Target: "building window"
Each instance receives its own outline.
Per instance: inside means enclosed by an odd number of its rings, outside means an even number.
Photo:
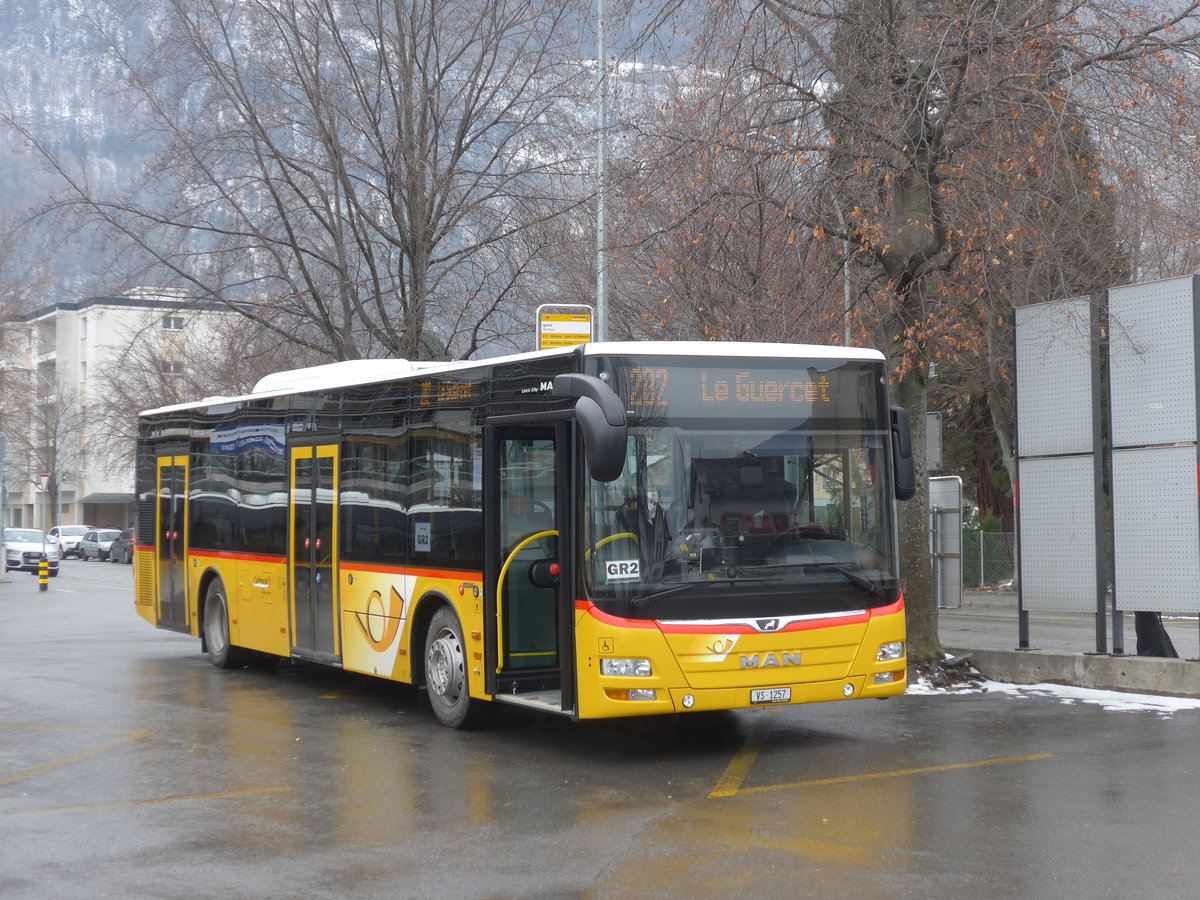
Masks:
[[[160,369],[162,374],[167,375],[179,376],[184,374],[184,367],[181,361],[170,360],[162,362]]]
[[[183,331],[185,323],[184,317],[180,316],[165,315],[162,319],[162,329],[169,331]]]
[[[86,383],[87,379],[87,362],[83,360],[80,364],[80,383]]]
[[[84,316],[79,318],[80,338],[85,340],[87,337],[87,331],[88,321],[86,316]]]

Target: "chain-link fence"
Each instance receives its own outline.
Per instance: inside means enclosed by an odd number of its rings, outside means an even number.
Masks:
[[[1003,532],[977,532],[963,531],[962,543],[963,586],[967,589],[1007,586],[1013,582],[1016,574],[1016,547],[1015,534]]]

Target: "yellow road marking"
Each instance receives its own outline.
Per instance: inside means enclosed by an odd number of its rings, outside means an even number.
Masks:
[[[1056,754],[1044,753],[991,759],[927,767],[862,774],[746,788],[740,786],[748,771],[748,767],[742,766],[735,779],[731,774],[739,764],[740,751],[719,781],[709,798],[733,796],[737,794],[763,793],[769,791],[815,787],[949,771],[1055,758]]]
[[[186,795],[130,801],[122,801],[28,810],[0,813],[0,819],[14,817],[55,813],[76,812],[147,806],[176,802],[221,799],[287,792],[295,790],[291,785],[264,788],[248,789],[214,793]]]
[[[25,778],[45,773],[52,770],[87,758],[145,737],[153,733],[149,731],[129,732],[123,737],[35,767],[0,778],[0,786],[5,786]],[[8,727],[31,727],[29,726],[4,726]],[[75,729],[51,729],[71,731]]]
[[[740,790],[742,785],[759,754],[761,747],[759,741],[752,741],[743,746],[734,757],[710,794],[709,798],[728,797],[735,796]]]

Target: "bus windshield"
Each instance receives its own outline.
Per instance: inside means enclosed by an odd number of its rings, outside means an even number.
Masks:
[[[825,371],[802,368],[763,371],[746,367],[717,370],[713,365],[657,367],[650,387],[636,364],[617,382],[633,413],[624,471],[616,482],[591,484],[585,515],[583,581],[590,600],[623,616],[664,620],[702,620],[819,615],[885,606],[898,598],[898,570],[886,448],[889,441],[879,366],[859,362],[827,362]],[[755,386],[757,400],[745,388],[743,404],[727,397],[707,416],[705,395],[739,391],[738,384]],[[653,409],[642,408],[637,391],[656,401]]]

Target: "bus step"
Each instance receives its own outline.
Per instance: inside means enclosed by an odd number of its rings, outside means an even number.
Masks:
[[[506,693],[495,695],[496,700],[511,704],[557,713],[566,714],[562,707],[561,690],[546,690],[542,691],[534,691],[518,694],[510,694]]]

